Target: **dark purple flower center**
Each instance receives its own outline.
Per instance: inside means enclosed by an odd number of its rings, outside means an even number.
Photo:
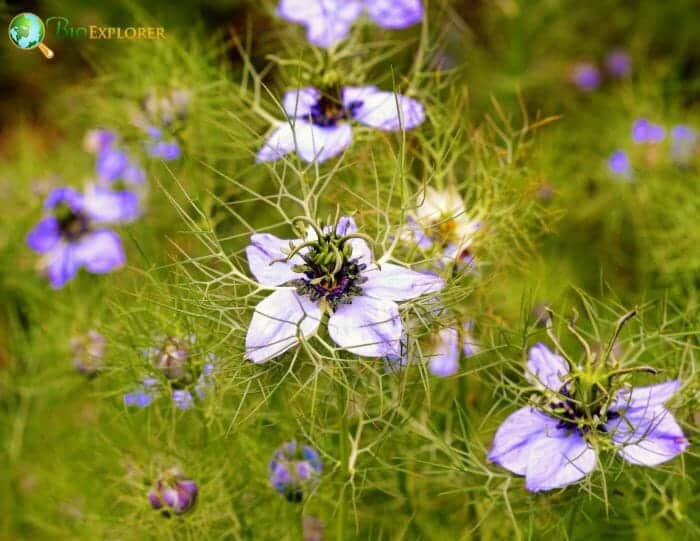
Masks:
[[[59,224],[59,231],[61,236],[70,242],[77,240],[90,231],[90,218],[82,211],[76,211],[66,204],[59,204],[53,212]]]
[[[358,108],[362,106],[362,101],[354,101],[345,106],[341,102],[325,96],[323,96],[310,108],[310,121],[315,125],[321,127],[335,127],[339,121],[352,119]]]
[[[593,430],[605,431],[605,423],[610,420],[614,420],[620,416],[617,412],[609,411],[603,416],[603,408],[600,406],[593,408],[588,414],[581,406],[570,399],[568,390],[565,389],[558,392],[566,398],[559,401],[555,401],[549,404],[549,409],[556,417],[559,421],[557,428],[580,432],[582,435]],[[601,421],[598,425],[592,426],[588,423],[580,423],[581,420],[589,420],[596,417]]]
[[[193,366],[190,360],[190,354],[185,343],[178,338],[170,337],[165,340],[163,344],[156,354],[154,361],[155,367],[161,371],[172,383],[175,388],[183,388],[195,379],[196,374],[193,374]]]
[[[301,273],[304,277],[290,281],[288,285],[295,287],[299,295],[305,295],[314,301],[325,300],[334,312],[340,304],[351,304],[353,296],[362,295],[363,291],[361,286],[367,279],[361,274],[368,266],[352,256],[352,246],[343,238],[339,238],[334,233],[325,235],[321,240],[309,247],[307,251],[299,254],[304,263],[293,267],[295,271]]]

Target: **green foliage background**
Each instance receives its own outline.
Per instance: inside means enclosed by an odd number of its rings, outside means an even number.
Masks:
[[[302,539],[302,516],[316,516],[326,524],[325,539],[531,539],[688,540],[700,538],[697,439],[700,404],[697,375],[700,271],[700,187],[697,163],[682,169],[664,159],[636,161],[634,183],[616,181],[605,165],[615,148],[631,147],[630,126],[637,117],[700,127],[700,13],[692,0],[670,2],[607,0],[583,4],[569,0],[429,1],[425,24],[402,31],[385,31],[366,23],[357,24],[349,40],[329,56],[307,45],[301,28],[276,18],[273,3],[215,0],[190,4],[68,1],[3,6],[3,22],[21,10],[68,17],[75,24],[165,26],[167,39],[157,42],[46,41],[57,54],[50,64],[36,51],[18,51],[6,40],[0,51],[0,199],[0,539]],[[254,307],[264,294],[248,283],[244,250],[252,231],[265,230],[288,238],[293,217],[353,212],[382,255],[390,246],[425,185],[441,189],[453,183],[486,226],[475,248],[480,271],[452,278],[443,297],[453,311],[474,322],[480,353],[462,360],[458,375],[438,380],[422,365],[387,374],[381,361],[356,358],[313,342],[261,367],[243,361],[244,335]],[[582,350],[565,328],[573,308],[580,312],[579,327],[592,344],[605,342],[621,314],[636,306],[640,312],[619,338],[626,364],[651,364],[685,383],[671,405],[692,444],[684,455],[654,470],[631,466],[605,452],[594,475],[567,489],[535,495],[526,491],[522,480],[485,461],[496,426],[526,399],[521,367],[529,345],[547,339],[532,310],[546,302],[555,312],[554,329],[575,356]],[[80,185],[93,174],[93,158],[82,149],[83,133],[96,126],[115,128],[147,169],[150,189],[146,216],[122,231],[129,266],[106,277],[82,274],[56,292],[36,273],[36,260],[24,239],[40,216],[43,198],[54,185]],[[278,100],[284,90],[334,72],[347,84],[375,84],[410,94],[426,104],[427,121],[406,135],[357,129],[353,146],[340,158],[314,168],[294,159],[270,166],[253,163],[272,117],[282,118]],[[196,334],[199,353],[214,352],[223,361],[214,396],[200,407],[182,412],[164,400],[141,412],[123,407],[122,394],[133,388],[144,368],[141,353],[157,333]],[[167,164],[144,156],[130,112],[153,89],[187,88],[193,94],[182,136],[184,158]],[[289,504],[267,484],[267,463],[276,446],[289,439],[308,442],[320,451],[326,468],[319,487],[301,505]],[[196,509],[169,520],[149,508],[144,480],[175,464],[201,485]],[[582,93],[568,82],[568,70],[577,59],[601,61],[615,47],[625,47],[634,61],[630,78],[606,81],[598,92]],[[106,370],[92,380],[72,370],[68,338],[95,328],[107,336]],[[425,264],[416,253],[396,254],[408,264]],[[405,315],[425,313],[420,301],[405,308]]]

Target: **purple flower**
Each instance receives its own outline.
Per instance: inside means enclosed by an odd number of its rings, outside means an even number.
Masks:
[[[174,405],[180,409],[186,410],[195,406],[195,396],[201,400],[205,398],[207,392],[214,384],[213,373],[218,359],[211,353],[206,356],[206,361],[194,358],[189,348],[194,342],[193,338],[184,340],[174,337],[163,338],[161,346],[147,349],[145,354],[151,364],[166,381],[162,383],[158,378],[152,377],[145,378],[141,386],[134,391],[124,394],[124,405],[143,408],[149,406],[157,395],[162,394],[170,395]]]
[[[626,77],[631,73],[632,67],[630,56],[623,50],[618,49],[611,52],[606,59],[606,68],[610,74],[618,78],[622,78]]]
[[[121,241],[116,233],[102,226],[107,223],[123,223],[134,219],[139,215],[137,195],[127,191],[115,192],[98,187],[91,187],[83,194],[69,187],[54,189],[49,195],[45,203],[47,214],[27,237],[27,243],[32,250],[44,255],[43,266],[53,287],[60,288],[69,280],[74,277],[80,266],[95,274],[108,273],[122,266],[126,261]]]
[[[115,133],[109,130],[95,129],[87,132],[85,137],[84,144],[86,150],[91,153],[96,154],[100,153],[111,147],[115,142],[117,137]]]
[[[610,171],[616,175],[629,178],[631,175],[631,168],[629,156],[624,150],[617,150],[612,154],[608,160],[608,166]]]
[[[600,72],[594,64],[589,62],[580,62],[573,67],[571,78],[572,82],[581,90],[587,92],[593,91],[599,87],[602,81]]]
[[[125,151],[115,147],[110,146],[98,153],[96,164],[96,170],[99,180],[104,184],[112,184],[118,181],[122,180],[130,184],[142,184],[145,179],[145,174],[141,168],[133,162]]]
[[[198,487],[196,482],[186,479],[184,475],[177,469],[174,468],[164,473],[154,484],[148,492],[148,498],[152,508],[158,510],[162,510],[167,517],[171,511],[177,514],[181,514],[192,508],[195,504],[198,493]]]
[[[303,240],[282,240],[270,234],[254,234],[246,251],[250,270],[260,284],[276,290],[259,303],[252,318],[246,337],[246,359],[262,364],[296,346],[302,338],[308,338],[317,332],[325,312],[329,314],[327,325],[330,336],[338,346],[358,356],[377,357],[400,356],[403,329],[397,302],[440,291],[444,284],[440,277],[419,273],[392,263],[373,264],[371,247],[360,236],[353,218],[341,217],[335,228],[315,229]]]
[[[441,330],[431,337],[431,342],[429,368],[432,374],[439,377],[444,377],[452,375],[459,370],[459,360],[462,353],[466,356],[472,356],[478,351],[478,347],[470,333],[472,326],[471,321],[464,324],[462,333],[456,328],[446,328]]]
[[[103,368],[103,361],[106,345],[106,341],[104,336],[95,330],[90,330],[87,334],[80,336],[75,336],[70,339],[69,346],[72,354],[73,364],[76,370],[86,375],[91,376],[95,375]]]
[[[698,135],[696,131],[688,126],[684,125],[677,125],[672,127],[671,132],[671,137],[672,141],[670,151],[672,160],[677,163],[682,165],[686,165],[691,162],[697,151]]]
[[[306,490],[313,488],[318,484],[323,468],[318,452],[309,446],[300,446],[294,440],[284,444],[276,450],[269,464],[269,478],[271,486],[279,493],[285,496],[289,501],[298,503],[302,501]]]
[[[416,100],[393,92],[380,91],[375,86],[343,87],[340,100],[322,94],[312,86],[286,92],[283,98],[283,107],[290,119],[273,131],[257,155],[257,162],[274,161],[295,150],[302,160],[323,162],[337,155],[350,145],[352,140],[352,130],[348,122],[353,120],[370,127],[385,131],[392,131],[412,129],[422,123],[425,117],[423,105]]]
[[[320,47],[331,47],[347,37],[352,24],[365,10],[375,24],[383,28],[392,29],[399,29],[408,27],[422,20],[423,16],[423,8],[421,0],[281,0],[277,9],[278,14],[284,19],[305,25],[307,32],[307,39],[312,43]]]
[[[659,143],[665,139],[665,129],[660,125],[651,123],[647,119],[641,118],[635,121],[632,128],[632,138],[635,143],[640,144],[644,143],[655,144]]]
[[[488,458],[492,462],[526,478],[526,488],[533,492],[563,487],[579,481],[595,469],[597,459],[595,450],[590,441],[593,435],[609,437],[619,455],[633,464],[653,466],[671,459],[684,451],[689,444],[680,427],[664,404],[678,389],[681,383],[672,381],[646,387],[620,390],[607,408],[598,404],[590,417],[570,396],[571,388],[568,380],[570,368],[566,360],[550,351],[543,343],[531,347],[527,367],[526,378],[552,401],[546,411],[528,405],[510,415],[497,430]]]
[[[155,144],[148,146],[148,152],[151,157],[160,158],[166,161],[170,161],[178,159],[181,153],[179,144],[174,141],[157,141]]]

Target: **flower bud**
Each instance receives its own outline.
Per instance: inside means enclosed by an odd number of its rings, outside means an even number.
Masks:
[[[307,446],[298,446],[295,440],[284,444],[276,450],[269,464],[270,483],[278,492],[286,497],[288,501],[297,503],[302,501],[305,489],[313,488],[318,483],[322,469],[322,464],[318,452]]]
[[[90,330],[87,334],[71,338],[69,345],[72,355],[73,365],[76,370],[88,376],[94,376],[103,368],[103,358],[105,351],[106,341],[103,335],[94,330]]]
[[[148,494],[148,498],[153,509],[161,509],[166,516],[172,511],[176,514],[181,514],[192,508],[195,504],[198,492],[198,486],[194,481],[185,479],[185,476],[177,469],[173,468],[165,472],[162,477],[155,482]]]
[[[159,369],[168,379],[178,381],[187,381],[190,376],[188,369],[189,359],[189,352],[185,343],[179,338],[170,337],[165,340],[162,347],[157,351],[154,363],[155,367]]]

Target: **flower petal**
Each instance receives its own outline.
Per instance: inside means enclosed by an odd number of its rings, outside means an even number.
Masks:
[[[284,93],[282,104],[285,111],[290,117],[306,117],[311,114],[311,108],[320,100],[320,93],[316,88],[310,87],[304,87],[296,89],[290,90]]]
[[[606,429],[611,435],[613,442],[620,448],[618,452],[624,459],[633,464],[648,466],[654,466],[670,460],[687,449],[689,443],[682,430],[673,416],[665,407],[658,405],[647,408],[636,408],[627,410],[622,416],[606,423]]]
[[[85,209],[93,220],[99,222],[127,222],[132,221],[139,217],[140,213],[138,196],[134,193],[129,191],[113,191],[102,187],[92,186],[87,189],[85,195]]]
[[[425,115],[423,105],[416,100],[393,92],[378,91],[365,95],[360,105],[352,109],[354,119],[368,126],[387,131],[406,130],[411,129],[419,125],[424,121]]]
[[[68,187],[64,187],[60,188],[57,188],[51,191],[44,204],[44,209],[49,210],[55,208],[58,204],[64,203],[70,207],[75,212],[80,211],[83,207],[83,195],[75,189]]]
[[[538,343],[530,348],[527,364],[526,377],[531,383],[541,389],[548,389],[558,393],[561,390],[566,376],[569,372],[569,368],[568,364],[564,358],[554,353],[543,343]]]
[[[75,258],[78,265],[83,265],[89,272],[100,274],[110,272],[123,265],[126,260],[121,241],[118,235],[110,230],[104,229],[89,233],[84,236],[78,241],[72,245],[72,250]]]
[[[358,238],[351,239],[347,242],[352,246],[352,257],[358,259],[360,263],[370,264],[373,258],[371,249],[365,240]],[[344,216],[339,219],[336,229],[336,234],[343,236],[357,233],[358,229],[355,220],[351,217]]]
[[[371,19],[378,25],[384,28],[397,29],[408,27],[421,21],[423,17],[423,8],[421,0],[373,0],[365,3],[365,7]]]
[[[610,409],[614,411],[629,409],[652,409],[657,406],[663,406],[679,389],[682,383],[677,380],[669,381],[649,386],[639,387],[635,387],[631,389],[621,389],[618,393]]]
[[[74,253],[73,245],[63,242],[61,242],[52,249],[47,255],[46,271],[53,288],[61,288],[67,282],[74,277],[78,270],[79,263]]]
[[[291,21],[304,24],[307,28],[307,37],[310,42],[320,47],[330,47],[345,38],[353,21],[361,14],[363,5],[362,0],[281,0],[276,11],[281,17]]]
[[[596,467],[596,452],[577,431],[571,431],[560,429],[550,430],[534,441],[529,447],[529,455],[526,473],[526,489],[535,492],[563,487],[572,484],[586,476]]]
[[[288,261],[284,261],[289,253],[291,244],[296,244],[300,241],[282,239],[270,234],[252,234],[251,243],[246,249],[246,253],[251,272],[260,284],[268,286],[278,286],[301,276],[292,270],[293,265],[303,264],[302,258],[297,254]]]
[[[98,156],[96,166],[96,170],[99,177],[104,181],[111,182],[121,178],[129,164],[128,156],[124,151],[114,148],[108,147],[101,152]]]
[[[123,401],[126,406],[133,406],[141,408],[144,408],[150,405],[153,399],[152,394],[142,391],[134,391],[136,392],[127,393],[123,395]]]
[[[306,338],[317,332],[322,314],[319,306],[306,297],[299,296],[293,289],[283,289],[275,291],[259,303],[252,318],[246,337],[246,351],[245,358],[257,364],[263,363],[285,352],[299,343],[299,334]]]
[[[46,217],[40,221],[32,231],[28,235],[26,240],[29,247],[37,253],[45,253],[55,247],[60,240],[60,226],[58,220],[54,217]]]
[[[194,402],[192,394],[188,390],[182,389],[173,390],[172,397],[174,403],[178,408],[183,410],[188,409],[194,406]]]
[[[397,305],[389,300],[382,300],[362,296],[352,297],[352,304],[340,304],[335,313],[329,318],[328,325],[329,334],[336,344],[356,355],[368,357],[382,357],[390,355],[400,355],[401,349],[402,327]]]
[[[524,475],[527,470],[530,448],[536,440],[544,436],[547,431],[556,427],[556,420],[531,407],[527,406],[516,411],[506,418],[495,434],[491,449],[488,455],[488,460],[505,468],[519,475]]]
[[[361,286],[366,296],[395,301],[402,301],[409,300],[424,294],[439,292],[444,286],[444,281],[436,275],[416,272],[401,266],[389,263],[382,263],[381,268],[377,267],[366,270],[363,274],[368,280]]]
[[[429,367],[431,373],[437,376],[444,377],[454,374],[459,368],[459,360],[460,352],[458,331],[453,328],[447,328],[439,331],[436,336],[435,348],[430,358]]]
[[[274,161],[282,157],[295,149],[295,143],[294,134],[292,127],[289,123],[284,123],[270,134],[263,146],[256,155],[256,162],[261,163],[261,162]]]

